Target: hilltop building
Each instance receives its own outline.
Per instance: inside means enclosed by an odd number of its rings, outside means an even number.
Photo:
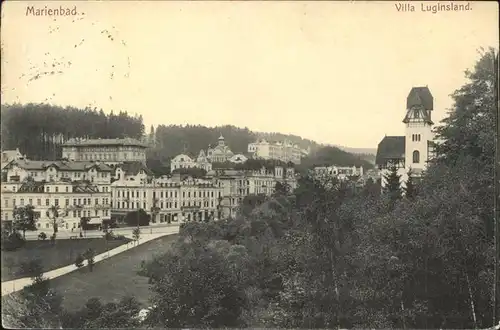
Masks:
[[[211,163],[217,162],[222,163],[228,161],[234,155],[230,148],[225,144],[225,140],[223,136],[221,135],[218,140],[218,144],[214,147],[213,148],[209,146],[208,150],[207,151],[207,158]]]
[[[271,159],[283,161],[284,163],[291,162],[295,164],[300,164],[301,160],[304,150],[300,149],[297,145],[292,143],[288,141],[271,143],[263,139],[257,141],[248,145],[248,152],[252,154],[254,158],[259,159]]]
[[[403,119],[405,126],[405,136],[385,136],[378,146],[376,158],[376,164],[380,170],[382,188],[386,183],[384,177],[392,166],[396,167],[401,178],[403,188],[408,178],[408,173],[410,169],[416,178],[420,177],[427,165],[428,161],[434,157],[434,135],[432,129],[434,124],[431,118],[431,114],[434,108],[433,97],[428,87],[413,87],[410,92],[407,98],[406,109],[406,113]]]
[[[135,139],[129,138],[125,138],[123,139],[70,139],[62,145],[62,157],[69,160],[80,161],[94,161],[98,160],[107,164],[117,164],[121,162],[136,161],[146,163],[146,153],[147,145]]]

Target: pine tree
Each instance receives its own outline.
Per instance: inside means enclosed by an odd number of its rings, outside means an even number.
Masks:
[[[413,199],[417,194],[417,189],[416,185],[414,181],[412,169],[411,171],[411,168],[408,172],[408,179],[406,183],[406,188],[404,189],[405,193],[405,197],[409,199]]]
[[[386,183],[384,190],[384,193],[389,196],[390,200],[394,201],[401,198],[402,192],[401,185],[400,181],[401,175],[398,174],[398,170],[396,166],[392,165],[389,169],[389,173],[383,176]]]

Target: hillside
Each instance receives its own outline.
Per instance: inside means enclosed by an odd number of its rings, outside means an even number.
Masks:
[[[363,155],[357,155],[344,151],[339,148],[331,146],[325,146],[327,147],[322,147],[315,151],[311,153],[308,157],[304,158],[301,167],[305,168],[309,167],[318,166],[334,165],[343,166],[357,166],[355,167],[363,166],[364,169],[369,169],[373,168],[373,164],[365,159]]]
[[[1,111],[1,132],[2,150],[19,149],[21,153],[34,160],[54,160],[61,157],[61,144],[70,138],[118,138],[127,137],[140,138],[144,131],[143,122],[141,116],[131,116],[125,112],[121,111],[117,114],[112,113],[106,114],[101,110],[87,108],[81,109],[70,107],[65,108],[46,104],[6,104],[2,104]]]
[[[67,139],[75,137],[86,138],[119,138],[128,137],[141,138],[144,134],[144,128],[142,116],[131,116],[125,112],[106,114],[101,110],[87,108],[81,109],[70,107],[65,108],[46,104],[14,104],[12,105],[2,105],[2,131],[2,149],[6,150],[19,148],[28,158],[36,160],[40,159],[53,160],[61,157],[61,146]],[[254,132],[246,128],[240,128],[229,125],[214,127],[209,127],[198,125],[158,125],[155,131],[153,127],[149,130],[149,138],[154,140],[154,147],[148,150],[148,166],[158,173],[167,173],[171,158],[181,153],[186,153],[192,156],[197,156],[200,150],[206,150],[209,145],[215,145],[220,135],[224,136],[227,144],[234,153],[247,153],[248,144],[262,137],[271,142],[288,140],[302,148],[311,150],[311,157],[307,157],[303,162],[307,165],[325,162],[340,165],[359,165],[368,166],[361,157],[342,150],[336,147],[324,147],[314,141],[295,135],[272,132]]]
[[[220,135],[224,136],[226,143],[234,153],[246,153],[248,148],[248,144],[255,141],[261,137],[269,141],[279,141],[288,140],[297,145],[301,148],[315,150],[321,146],[312,140],[304,139],[299,136],[272,132],[274,133],[255,132],[251,131],[247,128],[240,128],[230,125],[214,127],[208,127],[200,125],[160,125],[156,128],[155,136],[156,147],[151,150],[151,154],[154,154],[164,160],[169,159],[181,153],[186,153],[192,156],[197,156],[201,149],[207,150],[208,145],[215,145]]]
[[[334,164],[344,166],[361,165],[366,168],[372,168],[370,162],[365,160],[363,156],[351,154],[336,147],[324,147],[312,140],[304,139],[300,136],[278,133],[253,132],[247,128],[240,128],[230,125],[215,127],[209,127],[198,125],[168,125],[159,125],[154,133],[155,145],[148,153],[148,166],[161,172],[168,171],[169,163],[170,159],[181,153],[185,153],[193,157],[197,156],[200,150],[206,150],[209,144],[214,145],[221,134],[224,136],[226,143],[234,153],[247,153],[248,144],[260,138],[264,138],[269,141],[279,141],[288,140],[296,144],[302,149],[306,149],[310,148],[311,152],[310,156],[305,158],[303,162],[305,167],[320,164]],[[154,130],[152,127],[149,132],[151,137]]]

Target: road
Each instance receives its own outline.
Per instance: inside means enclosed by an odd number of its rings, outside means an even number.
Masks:
[[[143,227],[141,227],[141,235],[138,243],[132,242],[117,247],[111,250],[101,253],[94,258],[95,262],[96,263],[128,250],[152,240],[163,236],[175,234],[179,232],[179,225],[174,226],[156,227],[155,228],[147,227],[150,229],[150,233]],[[32,284],[32,280],[29,278],[22,278],[14,280],[8,281],[1,283],[2,291],[2,296],[21,290],[26,286]],[[42,275],[49,280],[72,272],[79,269],[73,264],[46,272]],[[132,234],[131,234],[134,228],[120,228],[120,234],[125,236],[131,238]],[[83,267],[87,265],[87,261],[85,259]]]
[[[169,232],[170,228],[177,228],[180,226],[177,224],[160,224],[162,225],[145,226],[141,226],[140,229],[142,234],[157,234]],[[138,227],[124,227],[122,228],[114,228],[110,229],[114,234],[118,235],[122,235],[131,237],[133,230]],[[44,232],[47,234],[47,239],[49,239],[53,232],[49,231],[37,230],[39,231],[26,231],[26,240],[38,240],[39,233]],[[79,237],[79,230],[75,230],[74,232],[64,230],[60,230],[56,235],[56,239],[70,239],[71,236],[75,236]],[[103,231],[95,230],[90,230],[83,233],[85,238],[98,238],[103,237],[104,233]]]

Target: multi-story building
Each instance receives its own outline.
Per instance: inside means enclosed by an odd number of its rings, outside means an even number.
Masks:
[[[398,173],[401,177],[401,181],[403,188],[408,178],[409,169],[417,179],[425,169],[429,160],[434,157],[434,143],[436,143],[432,129],[434,123],[431,118],[431,113],[433,110],[433,97],[428,87],[413,87],[407,97],[406,112],[403,122],[405,125],[405,136],[385,136],[379,144],[376,157],[376,163],[380,170],[382,188],[386,183],[384,178],[390,168],[394,166],[398,169]]]
[[[89,224],[102,224],[103,221],[110,219],[110,192],[101,190],[98,186],[87,181],[75,181],[71,182],[54,180],[49,182],[28,180],[24,182],[18,182],[2,183],[1,210],[2,221],[12,221],[14,218],[13,212],[14,208],[30,205],[34,207],[37,220],[36,225],[40,231],[52,231],[54,221],[56,222],[59,230],[73,230],[79,227],[81,217],[87,217],[90,219]],[[56,207],[59,214],[55,218],[53,210]]]
[[[129,212],[141,209],[150,214],[152,223],[195,221],[215,219],[220,217],[219,211],[219,200],[222,196],[222,189],[217,182],[212,180],[194,179],[189,177],[183,180],[179,175],[169,178],[163,178],[155,180],[151,183],[145,183],[141,184],[136,181],[128,181],[120,180],[116,181],[111,184],[112,206],[114,217],[123,217]]]
[[[125,138],[123,139],[70,139],[62,145],[62,155],[64,159],[79,161],[94,161],[98,160],[107,164],[118,164],[118,163],[131,161],[146,162],[146,153],[147,145],[135,139],[129,138]]]
[[[341,180],[345,180],[349,178],[354,176],[359,177],[363,176],[363,166],[358,167],[354,166],[342,166],[330,165],[332,166],[327,166],[315,167],[314,170],[315,174],[321,177],[335,177]]]
[[[140,162],[124,162],[114,166],[114,172],[113,179],[117,180],[136,181],[141,183],[146,181],[154,175],[147,167],[144,163]]]
[[[285,168],[277,166],[272,169],[263,167],[259,170],[246,170],[224,169],[218,169],[208,173],[208,177],[210,177],[217,181],[219,185],[223,188],[222,195],[221,205],[224,216],[233,216],[236,214],[240,204],[246,196],[262,194],[269,196],[273,193],[277,182],[285,183],[289,185],[291,189],[295,189],[297,185],[294,168],[290,167]]]
[[[254,158],[261,159],[270,159],[279,160],[285,162],[291,162],[295,164],[300,164],[303,151],[297,145],[292,143],[288,141],[272,143],[269,142],[264,139],[261,139],[257,141],[248,145],[248,152],[252,154]]]
[[[36,182],[73,181],[80,181],[84,180],[97,186],[100,192],[109,192],[109,185],[111,181],[112,173],[112,167],[98,161],[92,162],[86,161],[34,161],[26,159],[20,159],[18,160],[13,160],[4,167],[6,174],[6,183],[21,183],[29,178]]]

